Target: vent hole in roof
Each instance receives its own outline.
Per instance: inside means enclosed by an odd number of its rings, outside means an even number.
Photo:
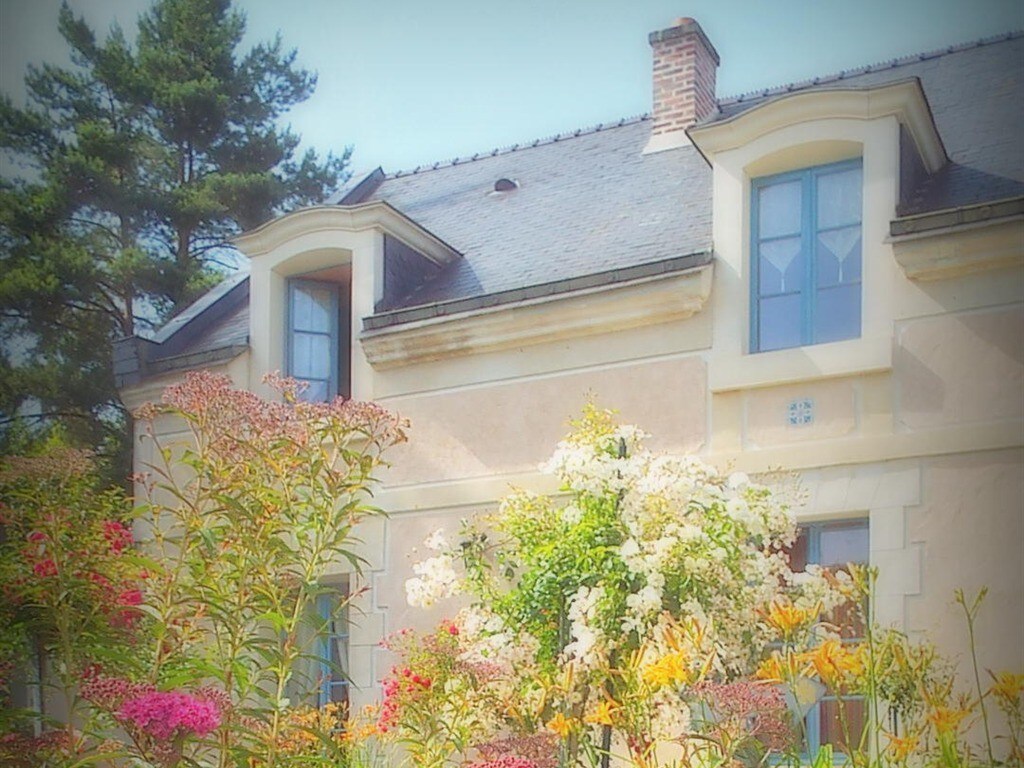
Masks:
[[[495,192],[508,192],[516,189],[520,186],[517,181],[503,177],[496,181],[493,188]]]

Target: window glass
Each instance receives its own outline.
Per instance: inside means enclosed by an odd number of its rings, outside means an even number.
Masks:
[[[764,351],[800,346],[801,341],[801,298],[799,293],[762,299],[759,303],[761,321],[760,327],[759,350]]]
[[[799,233],[801,229],[801,219],[802,201],[801,182],[796,181],[774,184],[760,189],[759,210],[760,214],[759,223],[760,237],[769,238]]]
[[[309,386],[299,397],[308,401],[325,401],[338,394],[339,343],[339,293],[336,285],[305,280],[294,280],[289,283],[288,332],[288,374]]]
[[[862,204],[861,179],[861,169],[858,167],[838,172],[820,174],[817,178],[817,224],[818,230],[851,224],[859,225],[861,221]]]
[[[318,598],[318,612],[323,622],[320,651],[320,684],[319,705],[323,706],[330,702],[345,704],[349,702],[349,668],[348,594],[347,585],[343,584],[329,590]]]
[[[762,243],[760,251],[760,291],[762,296],[785,293],[801,292],[803,282],[802,277],[805,269],[800,238],[783,238]]]
[[[862,172],[859,160],[753,180],[753,191],[751,337],[751,351],[759,352],[857,338],[861,333],[862,227]]]
[[[818,564],[831,571],[844,570],[848,563],[867,564],[869,557],[869,530],[867,520],[856,520],[809,524],[800,528],[798,539],[790,551],[790,564],[794,571],[804,570],[808,564]],[[821,744],[831,743],[838,752],[843,752],[845,744],[840,716],[840,702],[833,697],[826,695],[808,715],[807,723],[813,755]],[[864,635],[863,613],[856,605],[832,613],[827,620],[839,628],[839,633],[844,642],[856,642]],[[863,699],[853,697],[844,699],[843,712],[851,734],[860,734],[866,717],[866,705]]]

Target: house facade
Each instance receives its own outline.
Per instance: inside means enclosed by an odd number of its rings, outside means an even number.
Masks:
[[[651,434],[650,446],[753,474],[781,467],[799,472],[809,500],[797,515],[804,526],[807,561],[865,560],[880,568],[876,614],[881,623],[933,637],[947,654],[965,654],[968,640],[952,600],[954,588],[990,590],[978,627],[982,664],[993,669],[1024,669],[1024,141],[1024,36],[1009,35],[730,99],[715,96],[718,54],[696,21],[685,19],[653,34],[653,114],[404,172],[373,171],[325,204],[287,214],[235,240],[251,264],[167,325],[153,340],[126,339],[117,348],[117,373],[129,408],[154,399],[188,369],[208,368],[227,373],[239,387],[260,390],[263,373],[281,370],[310,383],[310,396],[373,399],[411,420],[410,442],[394,452],[377,501],[390,517],[368,521],[362,535],[368,589],[346,639],[354,702],[373,700],[388,663],[377,644],[386,633],[437,619],[407,607],[403,588],[423,539],[438,527],[457,532],[460,519],[493,509],[511,486],[553,492],[553,480],[537,471],[589,396]],[[137,442],[136,464],[146,465],[148,443]]]

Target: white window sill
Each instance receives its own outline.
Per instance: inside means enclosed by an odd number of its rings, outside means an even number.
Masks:
[[[839,342],[712,359],[709,372],[710,391],[717,393],[735,390],[774,386],[792,383],[891,370],[893,349],[891,336],[853,339]]]

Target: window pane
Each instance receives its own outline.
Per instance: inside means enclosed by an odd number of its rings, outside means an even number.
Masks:
[[[331,340],[329,335],[296,332],[292,336],[292,361],[291,372],[296,378],[305,379],[330,379],[331,367]]]
[[[866,708],[864,699],[845,700],[841,703],[834,699],[824,699],[820,705],[820,744],[831,743],[838,752],[848,753],[847,741],[844,737],[843,718],[846,722],[846,729],[854,743],[855,748],[863,731],[866,717]]]
[[[313,331],[327,333],[331,331],[332,322],[333,292],[326,288],[304,285],[294,285],[292,293],[292,321],[294,330]]]
[[[778,296],[759,300],[759,329],[758,350],[763,351],[793,347],[801,345],[801,294]]]
[[[844,285],[819,289],[817,293],[815,343],[824,343],[859,337],[861,325],[861,308],[860,283],[850,285]]]
[[[790,181],[763,187],[758,190],[758,231],[757,235],[760,239],[786,235],[799,234],[801,230],[801,180]]]
[[[822,527],[820,533],[820,550],[819,564],[826,566],[845,565],[849,563],[866,563],[868,559],[869,547],[869,539],[868,526],[866,522],[860,521],[855,523],[837,524]]]
[[[861,228],[856,226],[822,232],[818,233],[817,255],[817,286],[823,287],[846,283],[861,282]]]
[[[801,238],[788,238],[761,243],[759,250],[759,287],[761,296],[797,291],[801,289],[804,267],[804,260],[801,254]]]
[[[817,225],[819,229],[857,223],[861,221],[862,184],[860,167],[838,172],[817,176]]]
[[[324,402],[330,398],[330,385],[328,381],[320,380],[305,380],[299,379],[308,385],[307,389],[298,395],[298,398],[306,402]]]
[[[330,687],[330,695],[329,697],[331,702],[344,704],[348,702],[348,686],[345,684],[332,684]]]

